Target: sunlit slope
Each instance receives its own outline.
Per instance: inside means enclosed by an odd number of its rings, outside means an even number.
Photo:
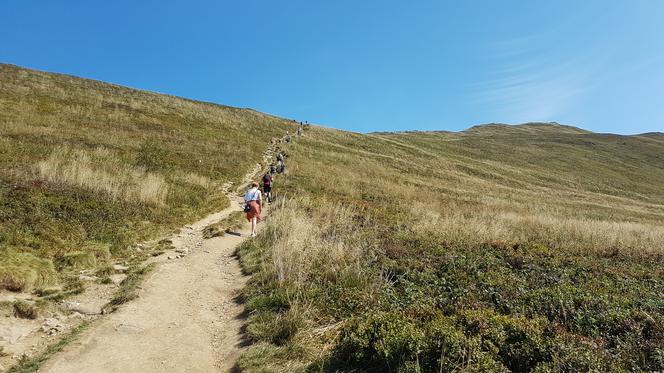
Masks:
[[[102,265],[113,255],[121,255],[128,245],[166,228],[175,226],[228,204],[220,192],[223,182],[237,182],[250,166],[258,162],[270,139],[281,135],[294,127],[291,122],[250,110],[234,108],[131,89],[111,84],[64,75],[39,72],[8,65],[0,65],[0,217],[0,247],[4,266],[0,278],[0,285],[16,289],[27,288],[58,282],[51,270],[77,266],[85,268]]]
[[[661,221],[661,207],[664,202],[664,137],[606,135],[593,133],[560,125],[536,124],[518,126],[479,126],[461,133],[407,133],[374,135],[379,138],[391,142],[394,146],[420,150],[419,155],[426,159],[428,155],[440,167],[431,167],[432,176],[442,179],[443,184],[461,187],[465,185],[475,186],[480,183],[496,191],[480,189],[480,194],[512,198],[515,192],[525,199],[543,194],[549,198],[537,202],[538,205],[549,205],[555,210],[556,204],[571,208],[565,213],[573,213],[584,216],[601,218],[605,214],[629,220],[638,212],[642,212],[638,219]],[[578,209],[578,204],[589,207],[589,209]]]
[[[238,250],[245,270],[255,275],[246,292],[249,313],[249,337],[261,343],[244,353],[239,365],[250,371],[308,369],[328,371],[368,370],[373,371],[635,371],[664,369],[664,224],[664,144],[661,135],[625,136],[595,134],[575,128],[551,124],[531,124],[513,127],[497,125],[479,126],[460,133],[428,132],[358,134],[315,127],[287,150],[290,172],[276,186],[288,200],[273,211],[264,233]]]

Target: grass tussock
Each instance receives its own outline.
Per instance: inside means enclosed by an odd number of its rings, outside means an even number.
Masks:
[[[103,313],[109,313],[115,311],[117,307],[134,299],[138,296],[138,289],[147,274],[148,274],[154,269],[155,265],[152,263],[136,269],[130,270],[126,278],[122,282],[119,289],[107,305],[102,308]]]
[[[243,294],[249,316],[248,336],[256,343],[238,361],[245,371],[455,371],[664,371],[664,305],[661,296],[664,285],[664,239],[661,223],[664,219],[662,142],[640,137],[612,137],[548,125],[530,125],[513,128],[489,126],[458,134],[422,133],[361,135],[315,128],[288,150],[291,172],[280,179],[281,194],[299,197],[279,201],[258,236],[237,249],[244,271],[253,275]]]
[[[13,305],[14,312],[14,316],[19,318],[28,319],[36,319],[39,315],[37,308],[34,304],[29,303],[25,301],[15,301]]]
[[[50,285],[57,281],[57,276],[53,264],[50,260],[39,258],[29,253],[22,253],[4,249],[0,256],[0,287],[12,291],[28,291],[36,287],[42,287]]]

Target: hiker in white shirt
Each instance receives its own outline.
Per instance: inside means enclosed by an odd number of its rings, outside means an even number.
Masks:
[[[262,194],[258,187],[260,185],[256,182],[252,182],[250,185],[250,189],[246,192],[244,197],[246,217],[248,221],[250,221],[252,226],[251,233],[251,237],[256,237],[256,227],[257,223],[261,221],[262,198]]]

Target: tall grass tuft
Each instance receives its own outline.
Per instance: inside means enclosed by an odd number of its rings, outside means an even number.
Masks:
[[[50,260],[38,258],[29,253],[19,253],[9,250],[4,250],[0,255],[0,287],[12,291],[28,291],[37,287],[42,287],[54,284],[57,279],[53,264]]]

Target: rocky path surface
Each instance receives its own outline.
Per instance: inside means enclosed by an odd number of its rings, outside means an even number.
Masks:
[[[235,202],[231,208],[195,223],[186,231],[173,239],[175,248],[186,248],[191,253],[180,260],[167,261],[160,265],[145,282],[138,299],[126,305],[110,315],[42,367],[42,372],[161,372],[166,371],[195,372],[229,371],[242,348],[241,332],[243,307],[234,301],[237,291],[245,285],[247,277],[243,276],[238,263],[233,257],[234,248],[246,238],[233,235],[203,240],[201,232],[204,227],[234,210],[240,210]]]
[[[236,193],[263,168],[257,163],[247,174],[238,189],[229,184],[224,187],[226,194],[231,200],[231,206],[183,228],[181,232],[171,237],[176,253],[180,253],[175,260],[163,260],[145,281],[140,291],[138,299],[123,306],[115,312],[103,318],[92,328],[41,367],[39,372],[210,372],[231,370],[243,348],[242,331],[243,321],[242,317],[243,307],[235,301],[238,291],[243,288],[248,278],[242,274],[238,261],[233,256],[235,247],[247,238],[249,231],[247,224],[235,234],[203,240],[202,230],[208,225],[224,218],[234,211],[240,211],[242,199]],[[263,155],[264,164],[273,157],[274,144]]]

